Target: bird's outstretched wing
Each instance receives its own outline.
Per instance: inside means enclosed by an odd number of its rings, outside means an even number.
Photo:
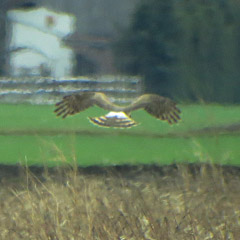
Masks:
[[[92,98],[94,94],[95,93],[93,93],[85,92],[87,93],[69,95],[63,97],[62,101],[59,102],[55,104],[56,108],[54,112],[58,115],[56,116],[62,116],[62,118],[65,118],[66,116],[75,114],[80,112],[92,106],[93,104]]]
[[[180,109],[177,108],[175,102],[168,98],[164,97],[154,94],[144,94],[138,98],[131,104],[123,109],[123,111],[127,113],[142,108],[148,112],[148,113],[161,120],[166,120],[169,124],[176,123],[181,119],[179,115],[181,113]]]
[[[96,92],[82,92],[84,93],[74,94],[63,97],[62,101],[59,102],[55,104],[56,108],[54,112],[58,115],[56,116],[62,116],[63,119],[69,115],[73,115],[80,112],[85,110],[90,107],[96,105],[106,110],[113,111],[121,111],[122,107],[116,105],[112,103],[109,99],[104,93]]]
[[[135,110],[140,109],[145,109],[148,113],[161,120],[166,120],[169,124],[176,123],[180,118],[179,114],[182,112],[176,107],[175,102],[168,98],[164,97],[154,94],[145,94],[137,98],[134,102],[127,106],[119,106],[111,102],[109,98],[103,93],[97,92],[85,92],[83,93],[75,94],[64,97],[62,101],[56,103],[56,107],[55,112],[57,116],[61,116],[64,118],[69,115],[72,115],[80,112],[90,107],[95,105],[100,107],[106,110],[116,112],[124,112],[128,114]]]

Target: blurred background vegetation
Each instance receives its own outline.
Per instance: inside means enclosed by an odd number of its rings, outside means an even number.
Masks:
[[[115,44],[115,57],[117,66],[119,71],[131,74],[139,74],[144,76],[146,88],[146,91],[155,92],[160,94],[170,96],[185,101],[199,101],[225,103],[240,103],[240,97],[239,91],[240,85],[240,2],[236,0],[189,0],[181,1],[171,0],[167,1],[151,0],[143,0],[137,7],[132,17],[130,25],[122,34],[120,38]]]
[[[68,1],[60,0],[34,0],[30,1],[24,0],[6,0],[1,3],[0,20],[0,49],[1,53],[0,62],[0,74],[5,75],[4,69],[6,53],[3,46],[6,41],[5,17],[8,10],[19,8],[29,8],[43,6],[52,10],[68,12],[76,16],[76,33],[71,39],[64,42],[75,50],[76,58],[76,67],[72,75],[111,74],[123,74],[138,75],[144,78],[144,92],[152,92],[171,97],[178,101],[187,102],[193,102],[240,103],[240,79],[240,1],[236,0],[152,0],[143,0],[121,1],[103,0],[99,1],[93,0],[72,0]],[[91,58],[95,58],[97,64],[91,62]],[[87,49],[83,55],[83,49]]]

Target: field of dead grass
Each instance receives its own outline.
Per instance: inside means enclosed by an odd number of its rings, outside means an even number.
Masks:
[[[180,164],[163,167],[151,166],[87,167],[89,168],[65,167],[51,169],[47,168],[30,168],[1,166],[0,171],[1,186],[0,191],[0,239],[5,240],[14,239],[55,240],[96,240],[126,240],[157,239],[186,240],[190,239],[197,240],[212,239],[217,240],[240,239],[240,169],[235,167],[224,167],[213,165]]]

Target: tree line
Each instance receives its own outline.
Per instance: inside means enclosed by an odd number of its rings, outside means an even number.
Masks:
[[[128,28],[121,32],[121,35],[113,46],[117,68],[120,72],[130,74],[143,76],[145,84],[145,91],[158,93],[167,96],[173,97],[178,100],[187,101],[197,101],[227,103],[240,103],[240,97],[240,2],[237,0],[177,0],[142,0],[135,10],[132,16],[131,23]]]

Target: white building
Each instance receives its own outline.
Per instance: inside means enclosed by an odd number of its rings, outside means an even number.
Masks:
[[[71,15],[62,13],[57,13],[44,8],[35,9],[27,11],[19,10],[12,10],[8,12],[8,17],[10,21],[11,29],[9,32],[9,41],[8,46],[10,53],[9,57],[10,73],[13,76],[25,76],[27,75],[32,76],[43,75],[48,73],[53,77],[65,77],[71,75],[74,61],[74,53],[72,49],[63,45],[62,38],[74,32],[75,28],[75,17]]]

